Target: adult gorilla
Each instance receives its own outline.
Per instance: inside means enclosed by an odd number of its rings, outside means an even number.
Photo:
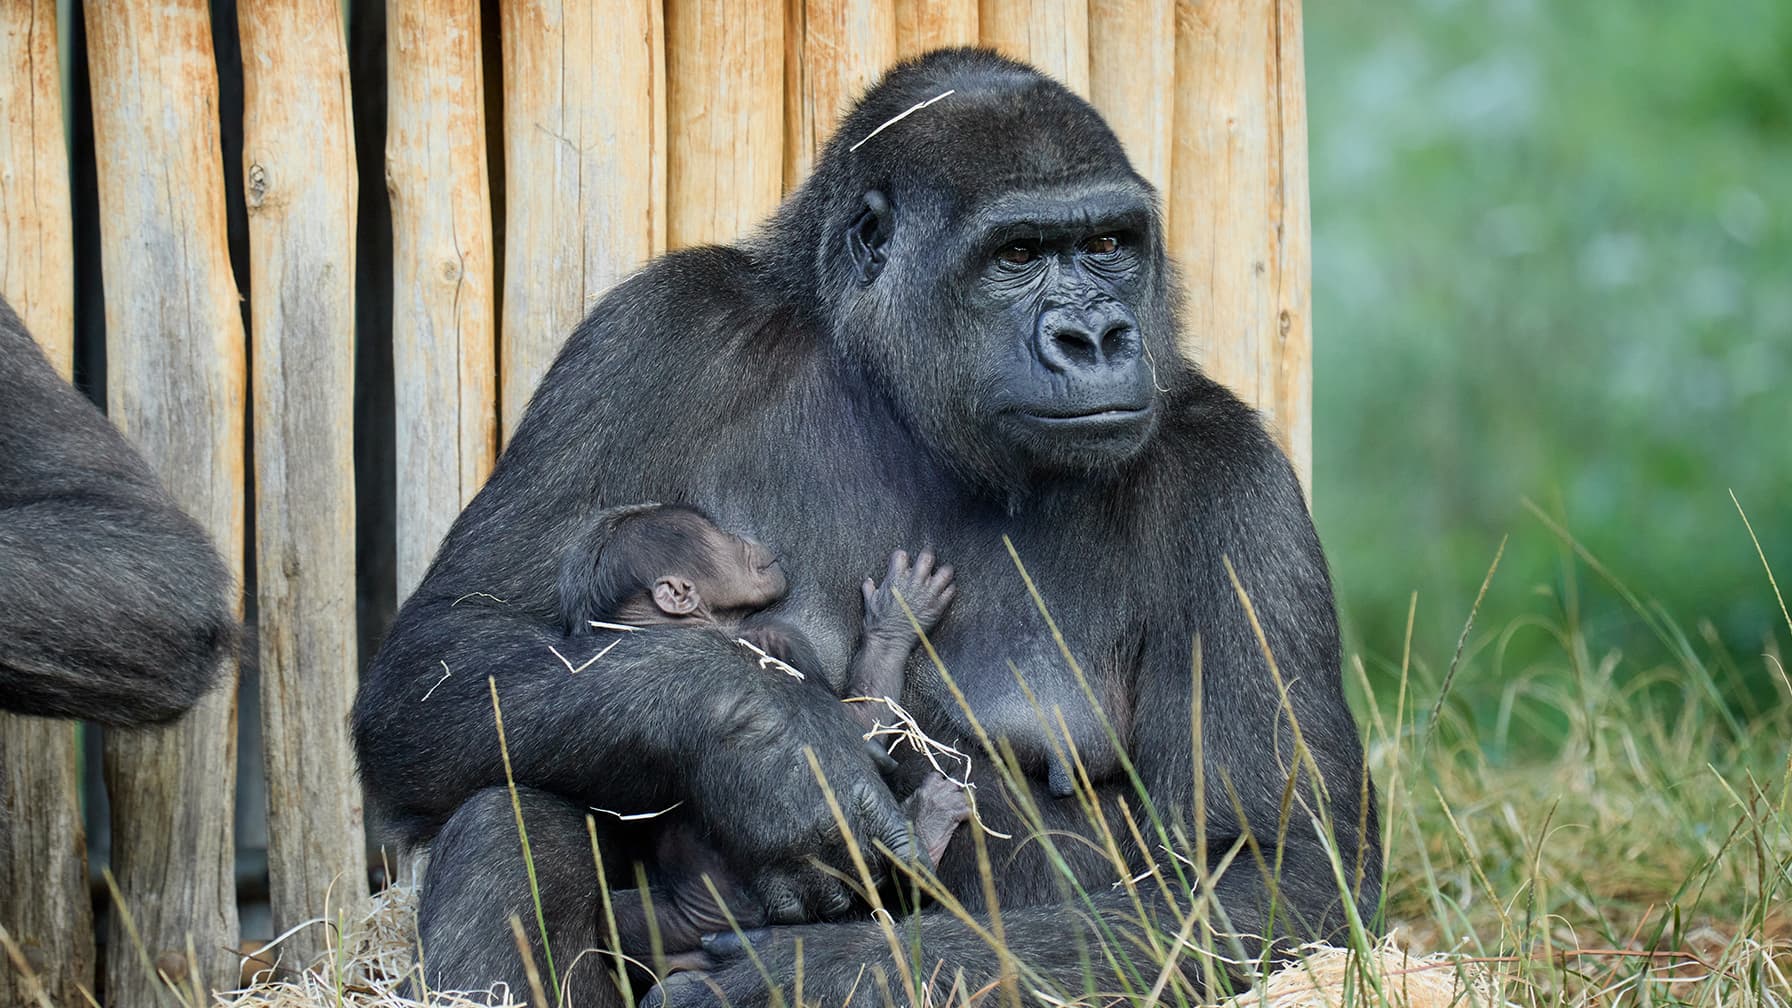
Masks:
[[[1129,944],[1141,915],[1100,846],[1060,838],[1097,835],[1075,798],[1053,797],[1053,739],[1014,678],[1061,718],[1108,812],[1140,804],[1127,763],[1165,822],[1190,837],[1203,824],[1220,920],[1240,935],[1335,935],[1346,916],[1327,847],[1335,848],[1364,913],[1378,901],[1379,853],[1356,731],[1340,691],[1338,639],[1328,573],[1293,473],[1249,409],[1177,355],[1175,294],[1156,199],[1095,111],[1055,82],[985,51],[936,52],[892,71],[846,118],[811,177],[753,239],[666,255],[607,295],[567,342],[488,484],[460,517],[363,682],[355,723],[367,788],[409,841],[435,837],[420,926],[433,986],[524,982],[507,919],[535,920],[496,744],[487,678],[495,676],[557,965],[600,940],[585,806],[635,813],[684,801],[778,922],[821,921],[850,908],[850,892],[815,862],[847,866],[838,833],[801,750],[812,746],[858,837],[904,849],[902,813],[837,704],[818,689],[784,689],[724,655],[709,668],[669,668],[644,634],[577,674],[548,652],[569,643],[553,625],[558,549],[594,510],[638,500],[688,501],[785,552],[791,591],[778,613],[804,630],[837,683],[861,620],[857,586],[894,548],[927,541],[958,569],[959,599],[932,638],[977,722],[1013,748],[1059,857],[1090,897],[1075,897],[1049,852],[1012,811],[1013,797],[983,761],[981,814],[1014,841],[989,841],[1006,944],[1046,982],[1070,991],[1119,989],[1097,935]],[[794,977],[793,937],[803,938],[805,997],[834,1005],[889,948],[871,921],[775,928],[754,943],[775,978]],[[996,957],[964,922],[941,912],[918,919],[921,974],[962,975],[973,992],[1000,972]],[[975,747],[971,722],[928,662],[912,664],[903,701],[934,737]],[[1115,728],[1108,733],[1064,659],[1002,542],[1011,539]],[[986,903],[968,830],[961,830],[940,867],[941,878],[973,912]],[[759,969],[744,959],[725,959],[706,977],[737,1006],[767,999]],[[1149,863],[1117,815],[1111,832],[1134,867]],[[1314,829],[1315,765],[1322,772],[1329,836]],[[1199,682],[1204,738],[1195,767],[1189,724]],[[1172,933],[1183,920],[1147,897],[1142,913]],[[709,995],[683,974],[669,1000]],[[1263,642],[1233,587],[1232,570],[1252,600]],[[596,1000],[615,995],[588,980],[574,985]]]

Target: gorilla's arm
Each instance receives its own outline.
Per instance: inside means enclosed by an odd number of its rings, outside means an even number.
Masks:
[[[236,627],[228,602],[229,575],[203,531],[173,504],[135,451],[98,411],[55,373],[9,306],[0,300],[0,709],[34,715],[88,718],[116,726],[164,721],[182,713],[209,687],[235,641]]]
[[[757,666],[725,639],[675,643],[663,630],[625,634],[614,652],[579,670],[610,638],[600,633],[570,638],[561,633],[555,589],[560,552],[580,522],[600,508],[645,500],[694,500],[720,419],[698,415],[703,408],[729,408],[734,423],[751,425],[750,408],[724,392],[740,380],[734,369],[714,363],[729,342],[752,341],[780,317],[765,306],[737,251],[700,248],[663,257],[610,292],[567,341],[486,485],[455,521],[420,588],[406,601],[360,686],[353,722],[364,784],[406,842],[426,842],[456,808],[483,787],[503,785],[486,678],[496,678],[516,782],[618,812],[654,811],[679,801],[723,837],[726,859],[778,920],[814,919],[850,904],[850,889],[809,863],[810,854],[845,867],[844,848],[803,749],[812,749],[838,792],[853,830],[907,847],[907,822],[842,705],[827,693]],[[710,359],[681,384],[679,395],[641,394],[640,360]],[[781,389],[754,389],[773,402]]]

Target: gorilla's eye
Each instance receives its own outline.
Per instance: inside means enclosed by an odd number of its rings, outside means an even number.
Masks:
[[[1097,255],[1111,254],[1119,249],[1121,243],[1117,236],[1109,235],[1104,235],[1091,238],[1083,243],[1082,249],[1085,253]]]
[[[1013,245],[1004,248],[997,253],[996,257],[1001,261],[1008,264],[1018,266],[1029,264],[1039,257],[1037,250],[1021,245]]]

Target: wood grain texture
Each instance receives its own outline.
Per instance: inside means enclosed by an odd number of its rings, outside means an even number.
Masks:
[[[662,5],[654,0],[507,0],[501,5],[504,78],[505,173],[513,182],[506,192],[503,309],[500,345],[502,426],[506,440],[520,420],[529,397],[565,339],[602,292],[666,248],[666,82]]]
[[[240,580],[243,565],[245,350],[238,294],[227,258],[224,193],[219,153],[217,83],[208,10],[204,0],[90,0],[85,6],[102,233],[110,418],[138,447],[177,503],[211,534],[229,570]],[[229,658],[218,686],[179,721],[166,728],[106,733],[105,776],[111,804],[112,864],[144,950],[141,956],[119,913],[111,916],[105,984],[110,1005],[121,1008],[159,1004],[157,972],[189,990],[218,988],[236,979],[237,917],[234,894],[232,803],[235,779],[236,663]]]
[[[1086,97],[1090,94],[1090,0],[981,0],[979,17],[982,43],[1012,58],[1028,63]]]
[[[904,59],[943,47],[974,46],[980,44],[978,0],[895,0],[898,57]]]
[[[735,3],[724,0],[666,0],[669,155],[668,180],[668,244],[671,249],[734,240],[761,222],[779,203],[783,182],[784,60],[785,8],[777,3]]]
[[[1211,375],[1235,390],[1262,413],[1306,484],[1311,465],[1310,229],[1299,0],[1177,0],[1177,82],[1170,208],[1170,248],[1190,289],[1184,345]]]
[[[787,0],[785,49],[786,103],[784,182],[788,191],[807,176],[843,112],[896,60],[897,22],[893,0]]]
[[[449,526],[491,470],[497,442],[492,230],[486,146],[478,0],[391,0],[388,4],[388,92],[387,179],[392,212],[393,258],[393,349],[398,469],[396,478],[397,594],[402,601],[419,582]]]
[[[58,57],[55,0],[16,0],[0,6],[0,289],[55,366],[66,378],[71,371],[73,333],[72,248],[69,188]]]
[[[17,0],[0,8],[0,290],[64,379],[71,377],[73,342],[72,234],[54,0]],[[83,1004],[82,989],[93,989],[95,952],[77,777],[78,727],[74,722],[0,714],[0,923],[23,950],[45,992],[56,1004]],[[24,1004],[35,995],[9,961],[0,956],[0,1005]]]
[[[95,956],[92,914],[88,890],[85,839],[79,804],[77,724],[69,721],[0,714],[0,926],[20,945],[38,982],[29,984],[6,957],[0,955],[0,1005],[32,1005],[39,984],[55,1005],[86,1003],[81,991],[93,989]]]
[[[347,727],[356,685],[355,488],[352,452],[354,367],[354,229],[357,189],[345,43],[337,0],[242,0],[238,8],[245,88],[243,165],[250,240],[255,480],[262,742],[267,791],[268,861],[273,934],[340,910],[365,893],[366,875],[362,801]],[[284,965],[306,966],[326,950],[327,927],[313,925],[279,946]]]
[[[1091,60],[1089,98],[1114,129],[1135,169],[1163,194],[1170,180],[1171,144],[1175,90],[1175,0],[1103,0],[1090,4],[1090,40]]]

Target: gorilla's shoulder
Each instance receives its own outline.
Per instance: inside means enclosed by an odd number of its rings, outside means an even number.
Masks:
[[[1266,426],[1262,415],[1227,387],[1197,372],[1178,388],[1158,437],[1159,465],[1186,486],[1202,488],[1206,495],[1254,497],[1265,495],[1300,499],[1299,483],[1286,456]]]
[[[785,300],[768,278],[763,265],[746,249],[730,246],[703,246],[673,252],[659,258],[620,282],[598,301],[566,342],[567,353],[594,352],[609,355],[621,348],[637,356],[663,352],[684,354],[720,350],[730,337],[764,328],[768,320],[786,315]]]

